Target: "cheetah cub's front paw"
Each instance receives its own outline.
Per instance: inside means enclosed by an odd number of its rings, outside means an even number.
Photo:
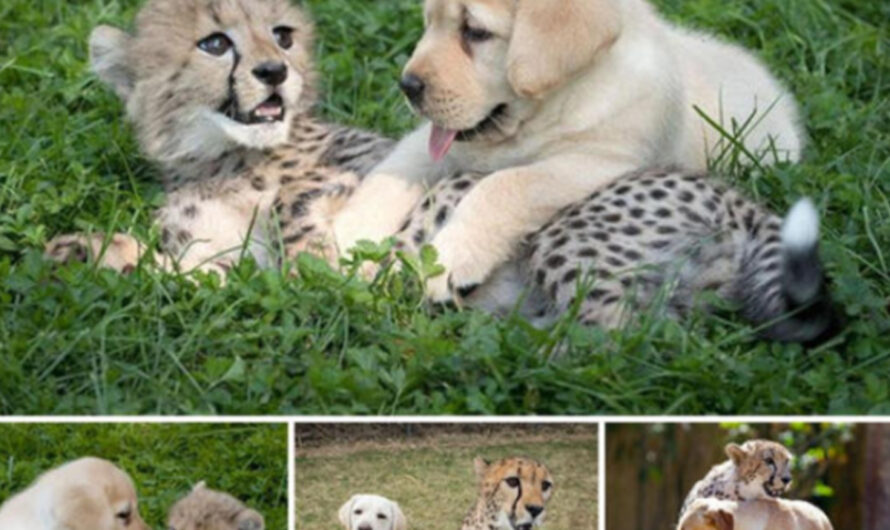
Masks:
[[[98,233],[88,234],[75,234],[59,236],[51,240],[45,247],[45,256],[49,259],[60,263],[81,262],[96,262],[100,265],[124,273],[128,273],[134,270],[143,252],[143,246],[133,237],[123,234],[113,234],[106,244],[106,234]]]

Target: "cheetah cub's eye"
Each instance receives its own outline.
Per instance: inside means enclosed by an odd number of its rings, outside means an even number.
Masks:
[[[771,457],[767,457],[765,460],[766,464],[770,466],[775,466],[775,462],[773,458]]]
[[[273,33],[279,46],[286,50],[290,49],[293,45],[293,35],[294,29],[286,26],[279,26],[273,29]]]
[[[233,44],[229,37],[222,33],[218,32],[211,35],[198,42],[197,46],[202,50],[214,56],[222,56],[232,48]]]
[[[505,479],[506,484],[511,488],[515,488],[519,487],[520,483],[520,480],[516,477],[510,477]]]
[[[542,484],[542,491],[547,491],[552,487],[552,483],[548,481],[543,481]]]

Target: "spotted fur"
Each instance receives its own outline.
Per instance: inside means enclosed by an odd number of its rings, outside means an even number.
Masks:
[[[468,304],[498,311],[511,311],[525,290],[523,312],[545,324],[579,304],[579,319],[586,324],[611,328],[622,326],[642,310],[656,310],[674,318],[689,312],[702,292],[710,291],[739,306],[742,315],[757,325],[765,336],[779,340],[808,342],[823,336],[833,328],[832,313],[817,252],[819,226],[803,227],[816,233],[802,236],[802,246],[783,240],[783,220],[713,177],[673,169],[652,169],[624,176],[611,185],[564,209],[544,227],[527,237],[523,249],[484,284],[459,292]],[[469,190],[485,176],[461,172],[439,183],[409,217],[397,237],[399,246],[411,250],[431,241]]]
[[[741,501],[779,497],[786,491],[792,479],[791,472],[792,454],[781,444],[766,440],[749,440],[740,446],[735,444],[728,444],[725,449],[729,460],[713,467],[705,477],[696,483],[685,499],[681,513],[681,517],[696,499],[705,498],[715,498],[721,500]]]
[[[265,526],[264,519],[262,515],[246,506],[240,501],[228,494],[207,488],[204,482],[200,482],[190,493],[175,504],[168,514],[168,530],[264,530]]]
[[[224,273],[247,251],[263,266],[275,265],[281,257],[278,241],[284,241],[284,255],[291,257],[304,250],[314,250],[326,256],[337,256],[328,237],[330,218],[367,172],[388,153],[393,143],[369,132],[324,123],[313,117],[315,74],[312,61],[313,25],[304,11],[285,0],[149,0],[139,12],[133,34],[102,25],[94,30],[90,43],[93,71],[122,98],[145,155],[157,165],[167,198],[157,215],[162,253],[154,257],[164,268],[180,270],[204,269]],[[126,272],[146,253],[146,247],[123,233],[108,238],[97,234],[64,236],[49,242],[46,254],[59,261],[96,257],[105,265]],[[207,52],[203,43],[216,36],[231,45],[220,55]],[[266,118],[262,113],[280,111],[279,115]],[[268,77],[269,68],[284,75]],[[287,40],[281,38],[281,28],[287,29]]]
[[[478,483],[478,494],[476,502],[463,521],[461,530],[530,530],[543,524],[546,504],[553,492],[553,480],[547,467],[537,461],[518,457],[506,458],[493,463],[477,457],[474,462]]]

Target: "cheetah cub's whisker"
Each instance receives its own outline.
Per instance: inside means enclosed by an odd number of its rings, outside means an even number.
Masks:
[[[314,28],[306,12],[286,0],[211,2],[196,0],[148,0],[137,15],[133,34],[106,25],[95,28],[90,39],[92,70],[122,99],[145,156],[157,166],[167,199],[157,214],[162,252],[156,254],[129,235],[79,234],[57,237],[46,246],[47,256],[58,261],[97,259],[101,264],[123,272],[131,271],[148,252],[162,268],[185,272],[197,269],[225,274],[246,250],[263,266],[271,266],[302,251],[313,250],[332,260],[338,256],[329,235],[330,219],[366,173],[390,151],[392,142],[370,133],[320,122],[311,114],[315,98],[315,74],[311,55]],[[285,248],[275,249],[279,234]]]

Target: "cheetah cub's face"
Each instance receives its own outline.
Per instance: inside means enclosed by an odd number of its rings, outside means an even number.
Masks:
[[[791,471],[792,455],[782,444],[765,440],[752,440],[746,442],[742,445],[732,444],[727,445],[725,449],[727,454],[731,459],[737,470],[737,475],[741,481],[740,492],[743,498],[756,498],[763,497],[764,492],[769,497],[779,497],[787,490],[792,480]]]
[[[90,43],[92,69],[125,101],[128,115],[136,126],[143,149],[153,159],[167,162],[182,158],[210,159],[237,145],[264,150],[287,141],[292,116],[310,106],[314,74],[311,66],[312,27],[308,18],[302,11],[285,0],[148,0],[137,16],[133,35],[109,26],[99,26],[92,33]]]
[[[170,511],[168,518],[168,530],[264,530],[265,526],[263,517],[257,512],[248,508],[242,503],[230,495],[207,488],[202,481],[185,497],[179,500]]]
[[[531,459],[513,457],[494,462],[489,462],[481,458],[475,458],[474,464],[480,487],[487,509],[497,510],[497,529],[531,530],[542,525],[545,517],[545,506],[553,492],[553,480],[548,469],[542,464]]]

